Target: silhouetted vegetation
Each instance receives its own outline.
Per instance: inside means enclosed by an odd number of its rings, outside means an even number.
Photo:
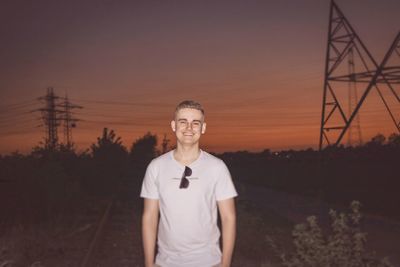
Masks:
[[[156,135],[154,135],[149,132],[142,137],[138,139],[133,143],[131,148],[130,150],[130,154],[131,158],[134,163],[135,164],[141,168],[145,168],[152,159],[156,157],[158,153],[156,149],[157,144],[158,140]]]
[[[29,223],[42,221],[63,214],[73,212],[74,208],[79,205],[79,200],[83,194],[79,184],[81,175],[78,168],[81,159],[74,152],[56,151],[48,152],[36,150],[27,156],[17,155],[4,156],[0,162],[1,176],[1,210],[6,212],[1,213],[1,222],[7,221],[12,223],[16,220],[20,223]]]
[[[258,153],[252,153],[244,151],[220,154],[229,167],[235,180],[246,183],[264,186],[278,190],[316,197],[326,201],[343,205],[355,199],[359,200],[364,204],[367,211],[399,218],[400,216],[397,205],[400,201],[397,185],[398,181],[398,164],[400,156],[400,138],[399,134],[393,134],[387,139],[379,133],[363,146],[355,147],[329,147],[321,152],[310,149],[299,151],[287,150],[289,151],[272,152],[268,150]]]
[[[120,192],[121,188],[128,189],[124,197],[138,198],[137,189],[141,181],[145,165],[156,155],[157,137],[148,133],[134,143],[129,154],[122,142],[121,138],[116,136],[115,131],[105,128],[96,143],[92,144],[89,150],[79,154],[73,149],[61,145],[55,150],[50,151],[42,146],[35,147],[29,155],[23,155],[17,152],[4,156],[0,156],[0,207],[2,211],[0,219],[0,223],[13,224],[19,223],[28,225],[32,223],[44,222],[60,216],[68,217],[82,210],[82,205],[89,197],[111,197]]]
[[[14,222],[16,217],[25,222],[43,220],[62,214],[73,213],[83,198],[90,196],[110,196],[120,188],[126,188],[124,197],[137,197],[145,168],[151,159],[157,156],[157,136],[148,132],[132,144],[129,152],[114,131],[105,128],[95,144],[94,142],[89,150],[79,154],[73,149],[60,146],[56,151],[49,151],[42,147],[35,147],[29,155],[15,153],[0,157],[0,169],[2,221]],[[267,150],[257,153],[242,151],[220,155],[229,166],[233,176],[236,181],[317,197],[332,202],[345,204],[354,199],[362,201],[368,210],[392,216],[399,216],[396,205],[400,200],[396,186],[398,178],[397,164],[400,157],[400,136],[394,133],[387,138],[379,134],[361,147],[329,147],[320,153],[311,149],[299,151],[286,151],[274,152]]]
[[[5,255],[4,259],[14,259],[23,265],[33,263],[36,258],[51,257],[56,261],[63,249],[57,236],[60,232],[64,236],[87,229],[79,220],[88,216],[91,210],[97,210],[96,215],[104,206],[104,200],[113,197],[120,201],[136,199],[140,203],[139,194],[142,180],[147,164],[160,153],[157,149],[157,136],[148,132],[139,138],[127,149],[114,131],[106,128],[88,150],[78,154],[73,148],[60,145],[56,150],[50,151],[42,146],[35,147],[29,155],[23,155],[17,152],[0,157],[0,223],[3,227],[0,236],[11,254]],[[278,190],[316,197],[329,202],[344,204],[356,199],[364,203],[366,210],[399,218],[397,204],[400,200],[396,186],[398,178],[398,160],[400,156],[400,135],[392,134],[387,138],[382,135],[377,135],[364,145],[357,147],[329,147],[321,152],[310,149],[298,151],[293,150],[274,152],[267,149],[259,153],[243,151],[219,155],[228,165],[235,181],[247,185],[263,186]],[[274,235],[276,224],[288,229],[287,223],[280,217],[276,223],[269,213],[261,216],[247,207],[243,208],[239,200],[240,213],[238,220],[239,226],[244,229],[238,235],[245,243],[238,243],[238,259],[245,259],[249,254],[255,262],[264,260],[265,241],[259,240],[259,245],[248,248],[243,244],[255,241],[251,238],[253,225],[257,227],[257,232],[267,235]],[[37,237],[42,232],[31,229],[51,229],[61,228],[51,239],[55,245],[35,244]],[[14,254],[12,247],[24,253]],[[141,213],[141,206],[138,202],[137,215]],[[303,230],[304,235],[312,228]],[[16,234],[23,239],[15,240]],[[29,240],[21,237],[31,235]],[[289,260],[287,266],[294,262]],[[52,249],[58,246],[57,252]],[[264,229],[264,225],[271,225]]]
[[[307,217],[307,223],[297,224],[292,232],[293,237],[294,253],[288,253],[279,249],[273,240],[270,241],[282,261],[282,265],[288,267],[302,267],[325,266],[358,267],[391,267],[392,265],[387,258],[380,259],[366,248],[367,240],[367,233],[361,231],[361,216],[360,209],[361,203],[354,201],[350,204],[351,212],[347,213],[342,212],[339,214],[332,209],[329,213],[331,220],[331,226],[329,231],[325,231],[319,226],[317,217],[313,216]]]
[[[128,159],[128,153],[126,149],[122,144],[121,138],[116,136],[115,132],[104,127],[102,136],[97,138],[97,143],[91,144],[91,154],[89,160],[89,172],[84,180],[86,189],[94,194],[109,195],[113,193],[120,184],[127,167]]]

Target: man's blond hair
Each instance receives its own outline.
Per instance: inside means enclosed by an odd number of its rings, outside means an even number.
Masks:
[[[196,109],[197,110],[201,111],[201,112],[204,118],[205,113],[203,108],[201,104],[195,101],[191,100],[185,100],[181,102],[177,105],[177,106],[175,110],[174,117],[175,117],[179,110],[186,108]]]

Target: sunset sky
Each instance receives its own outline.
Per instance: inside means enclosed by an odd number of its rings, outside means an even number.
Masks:
[[[5,0],[0,5],[0,155],[14,151],[27,152],[45,137],[38,109],[45,106],[38,98],[45,95],[48,87],[53,87],[56,94],[61,97],[68,96],[72,103],[84,107],[74,110],[74,117],[81,120],[73,131],[73,139],[79,152],[85,149],[99,137],[104,127],[113,128],[125,146],[130,147],[132,142],[149,131],[162,137],[164,133],[173,141],[169,123],[176,104],[184,99],[193,99],[202,103],[206,110],[207,132],[202,139],[204,148],[213,152],[244,150],[259,151],[268,148],[272,150],[314,148],[318,147],[330,0],[234,1],[57,1],[33,1]],[[400,0],[337,0],[336,2],[377,61],[381,61],[400,28]],[[397,131],[374,90],[359,113],[364,142],[378,133],[387,135]],[[399,103],[392,106],[394,114],[400,115]],[[63,129],[59,128],[58,137],[63,141]]]

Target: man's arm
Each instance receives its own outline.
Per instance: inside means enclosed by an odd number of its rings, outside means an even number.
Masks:
[[[144,253],[145,267],[153,267],[154,263],[155,251],[157,232],[158,219],[159,211],[159,201],[155,199],[150,199],[144,198],[144,209],[142,217],[142,233],[143,245]]]
[[[222,228],[222,256],[221,267],[229,267],[231,264],[232,256],[235,243],[236,231],[236,215],[234,198],[231,198],[223,200],[217,202],[221,218]]]

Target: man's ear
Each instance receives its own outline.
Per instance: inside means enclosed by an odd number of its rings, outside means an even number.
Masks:
[[[174,133],[176,130],[176,124],[175,120],[172,120],[171,123],[171,128]]]
[[[206,130],[206,125],[205,121],[202,125],[202,128],[201,133],[204,134],[205,134]]]

